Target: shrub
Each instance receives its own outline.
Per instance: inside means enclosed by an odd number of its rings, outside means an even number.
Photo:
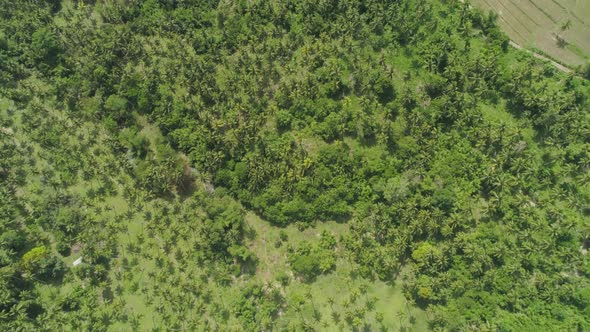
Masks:
[[[276,116],[277,126],[279,130],[287,130],[291,128],[291,124],[293,119],[292,116],[289,111],[285,110],[281,110],[277,112]]]
[[[39,279],[44,281],[55,280],[61,280],[67,269],[64,263],[57,257],[50,254],[46,247],[42,246],[40,247],[35,247],[23,255],[22,260],[22,267],[24,271]]]

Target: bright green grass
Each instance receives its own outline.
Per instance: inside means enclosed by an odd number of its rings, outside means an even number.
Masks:
[[[377,330],[381,328],[392,331],[400,331],[400,317],[402,326],[412,327],[414,331],[427,331],[427,326],[425,312],[414,306],[407,304],[398,284],[391,285],[380,281],[371,281],[365,280],[353,274],[350,261],[344,257],[338,256],[336,270],[326,275],[322,275],[310,283],[303,282],[293,275],[288,265],[287,256],[287,246],[292,245],[296,246],[302,241],[314,242],[318,240],[321,233],[325,230],[333,234],[338,238],[348,231],[348,225],[331,221],[318,224],[301,231],[293,225],[283,228],[276,227],[261,219],[253,213],[249,213],[246,218],[248,225],[255,231],[256,237],[250,241],[249,247],[259,258],[259,262],[256,277],[263,281],[277,283],[276,276],[282,271],[287,271],[291,278],[291,282],[286,288],[287,298],[302,298],[306,300],[300,315],[291,306],[277,322],[279,329],[288,327],[290,322],[303,320],[322,331],[342,331],[350,328],[344,320],[344,311],[366,307],[367,300],[373,297],[377,300],[372,310],[367,310],[363,324],[371,330]],[[369,285],[366,294],[360,294],[355,301],[351,300],[351,294],[363,283]],[[274,243],[282,230],[288,237],[288,242],[277,248]],[[382,324],[378,324],[375,319],[375,312],[381,312],[384,318]],[[334,304],[330,305],[329,298],[334,299]],[[346,310],[345,306],[347,300],[350,303]],[[314,309],[320,314],[314,315]],[[337,248],[338,253],[342,250]]]
[[[259,259],[258,269],[256,275],[261,281],[274,281],[279,271],[287,271],[287,248],[288,244],[296,245],[304,240],[312,242],[318,239],[322,231],[326,230],[332,233],[337,238],[346,231],[348,225],[334,222],[317,223],[316,227],[311,227],[301,231],[296,226],[292,225],[282,228],[276,227],[261,219],[255,213],[248,213],[246,217],[246,221],[248,225],[256,234],[254,239],[250,240],[249,247],[256,255]],[[285,232],[288,237],[288,243],[283,243],[280,247],[276,247],[275,243],[281,231]]]
[[[343,248],[337,248],[338,258],[335,271],[319,277],[311,283],[305,283],[293,275],[289,266],[287,247],[296,247],[303,241],[316,242],[324,230],[332,233],[337,239],[348,233],[348,225],[332,221],[320,223],[302,230],[293,225],[283,228],[275,227],[250,211],[246,216],[246,222],[253,235],[245,242],[260,260],[254,275],[237,277],[227,288],[218,285],[212,276],[206,288],[211,292],[212,302],[226,307],[238,298],[243,286],[251,281],[278,286],[277,275],[285,271],[291,278],[290,284],[282,289],[288,302],[300,295],[306,300],[301,312],[303,320],[314,325],[317,330],[328,331],[349,330],[350,326],[344,321],[345,303],[349,302],[348,309],[360,309],[367,306],[367,300],[375,298],[374,307],[367,311],[363,325],[372,330],[383,328],[393,331],[399,330],[400,326],[409,327],[416,331],[427,331],[424,311],[406,303],[399,285],[361,279],[352,273],[353,267],[348,259],[343,256]],[[117,242],[117,256],[111,260],[108,280],[105,285],[92,288],[100,307],[111,305],[122,305],[117,313],[128,317],[127,322],[119,321],[109,327],[109,331],[133,331],[131,321],[136,320],[141,331],[148,331],[155,327],[161,327],[162,317],[157,308],[159,304],[166,304],[161,295],[154,291],[166,287],[148,274],[163,272],[155,263],[156,257],[164,257],[175,265],[173,273],[183,282],[187,282],[198,275],[198,266],[190,264],[183,273],[174,256],[177,250],[191,251],[182,240],[175,244],[168,255],[163,252],[161,240],[157,235],[150,238],[145,228],[144,212],[155,210],[156,199],[145,199],[139,211],[115,224],[108,224],[104,232],[114,232]],[[116,215],[125,215],[130,208],[135,208],[123,196],[123,189],[134,185],[129,174],[121,170],[113,180],[117,189],[115,194],[93,202],[89,212],[97,218],[113,220]],[[55,298],[62,298],[74,291],[77,286],[90,287],[72,273],[62,285],[38,284],[37,289],[45,303],[49,303]],[[99,188],[99,180],[94,177],[88,180],[79,179],[66,190],[75,196],[85,197],[90,188]],[[288,326],[302,317],[288,303],[281,309],[277,324],[279,330]],[[42,187],[39,176],[30,174],[27,183],[21,190],[33,203],[38,198],[37,189]],[[89,149],[104,149],[96,161],[103,167],[114,157],[101,143],[107,136],[100,130],[99,135]],[[162,138],[159,128],[143,123],[142,131],[153,143]],[[190,330],[189,320],[213,320],[207,315],[187,308],[185,327]],[[40,145],[33,143],[34,155],[37,162],[35,169],[52,168],[50,164],[43,160]],[[81,266],[73,267],[72,263],[83,255],[83,251],[63,258],[65,264],[73,271],[89,263],[84,261]],[[112,304],[106,304],[101,294],[107,286],[115,294]],[[374,149],[349,142],[363,154],[371,155]],[[351,296],[361,284],[368,284],[366,293],[358,294],[355,300]],[[303,139],[303,144],[308,144],[311,151],[317,149],[317,139]],[[4,117],[9,106],[8,101],[0,98],[0,111]],[[277,247],[275,243],[283,231],[289,239]],[[81,130],[89,134],[95,128],[93,124],[84,123]],[[26,133],[17,131],[15,139],[23,141],[28,139]],[[383,313],[382,326],[376,322],[375,312]],[[239,323],[230,317],[227,325],[239,328]],[[15,128],[22,127],[18,114],[12,117],[15,121]],[[127,246],[132,243],[137,246],[137,251],[131,252]],[[146,239],[140,244],[137,237],[141,234]],[[340,314],[340,319],[335,321],[334,313]],[[331,297],[334,301],[333,306],[328,302]],[[319,314],[316,321],[314,307]],[[54,112],[57,117],[61,116],[58,110]],[[122,293],[118,294],[117,289],[122,289]],[[86,134],[84,140],[91,139]]]
[[[321,330],[326,331],[342,331],[350,328],[344,319],[346,310],[356,310],[365,308],[367,312],[362,325],[370,330],[377,330],[381,329],[393,331],[399,331],[401,327],[411,328],[415,331],[428,331],[425,312],[406,302],[401,290],[401,286],[396,284],[392,285],[379,281],[370,282],[360,278],[356,279],[350,276],[350,269],[345,261],[341,259],[335,272],[318,277],[314,282],[308,285],[304,285],[298,282],[292,282],[287,291],[291,298],[299,296],[306,299],[301,315],[306,321],[311,322]],[[290,310],[288,314],[282,318],[278,325],[288,326],[290,321],[300,318],[295,310]],[[358,291],[359,286],[364,283],[369,285],[365,294]],[[383,315],[383,323],[378,323],[375,318],[378,311]],[[377,299],[372,310],[367,304],[372,298]],[[314,308],[320,314],[314,315]],[[352,296],[357,291],[358,296]],[[330,298],[335,302],[330,304]]]

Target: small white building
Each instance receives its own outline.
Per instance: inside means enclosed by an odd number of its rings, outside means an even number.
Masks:
[[[73,266],[77,266],[81,264],[82,262],[82,257],[79,258],[73,262]]]

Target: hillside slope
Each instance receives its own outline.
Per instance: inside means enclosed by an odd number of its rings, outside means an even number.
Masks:
[[[428,330],[451,331],[590,331],[590,216],[590,82],[560,71],[529,54],[512,48],[493,17],[458,1],[416,0],[384,1],[114,1],[0,1],[0,331],[125,331],[132,330],[261,331]]]

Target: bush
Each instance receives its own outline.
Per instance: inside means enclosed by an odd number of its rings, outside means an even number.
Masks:
[[[0,235],[0,243],[2,248],[9,249],[16,252],[22,250],[26,242],[25,236],[21,233],[14,230],[9,230],[4,232],[4,233]]]
[[[104,265],[100,264],[90,265],[92,264],[83,264],[74,270],[79,277],[83,279],[89,279],[92,285],[97,285],[108,277],[108,269]]]
[[[279,130],[289,130],[291,127],[291,125],[293,118],[289,111],[285,110],[281,110],[277,112],[276,116],[277,126]]]
[[[22,256],[22,267],[24,271],[39,279],[44,281],[57,280],[61,280],[67,271],[65,264],[57,257],[49,252],[46,247],[35,247]]]
[[[307,242],[303,242],[297,250],[290,254],[290,263],[293,271],[308,281],[312,281],[319,275],[330,271],[335,268],[336,260],[336,256],[333,247],[335,244],[335,239],[331,235],[324,233],[320,242],[320,246],[313,246]]]
[[[287,286],[289,283],[290,282],[290,278],[286,272],[281,270],[277,273],[276,280],[283,286]]]
[[[448,188],[443,188],[445,189],[438,190],[434,193],[433,198],[435,206],[439,207],[442,210],[446,212],[450,212],[453,207],[454,207],[456,199],[456,195],[452,190]]]
[[[42,246],[43,247],[36,247],[32,249],[23,255],[22,260],[22,266],[24,270],[28,272],[33,273],[41,260],[46,258],[49,255],[46,247]]]
[[[56,250],[63,256],[69,256],[71,248],[69,244],[63,240],[62,240],[58,242],[56,246]]]
[[[51,66],[55,65],[60,49],[57,38],[55,36],[51,31],[46,28],[40,28],[39,30],[35,31],[32,35],[31,49],[33,53],[32,56],[34,60],[39,61]]]
[[[279,233],[279,237],[281,241],[285,241],[285,243],[288,239],[288,235],[285,230],[280,230]]]
[[[127,113],[127,100],[123,97],[116,95],[111,95],[106,99],[104,106],[105,110],[108,111],[109,116],[111,117],[120,125],[124,124],[128,120],[130,119],[130,114]]]
[[[5,36],[5,35],[1,30],[0,32],[0,50],[7,50],[8,48],[8,42]]]
[[[590,62],[585,65],[580,67],[580,69],[579,71],[581,76],[588,80],[590,80]]]
[[[380,103],[385,104],[395,99],[396,95],[394,87],[390,79],[380,76],[375,80],[374,87],[376,93]]]
[[[292,259],[291,264],[292,267],[295,272],[303,277],[308,280],[312,280],[320,274],[320,270],[319,263],[315,257],[311,255],[298,255]]]

